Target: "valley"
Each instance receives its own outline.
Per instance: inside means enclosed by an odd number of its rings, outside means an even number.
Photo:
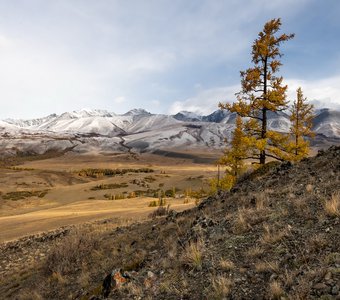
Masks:
[[[210,163],[218,158],[218,152],[213,152],[209,154],[196,153],[190,154],[163,151],[161,155],[153,154],[141,154],[137,156],[123,153],[113,153],[109,155],[81,155],[70,152],[63,155],[45,159],[29,160],[24,158],[14,166],[10,165],[1,167],[0,180],[0,242],[16,239],[23,236],[48,231],[63,226],[72,225],[107,218],[116,218],[123,221],[145,219],[156,208],[149,203],[158,202],[160,195],[171,208],[180,211],[194,206],[197,197],[196,192],[201,191],[204,197],[209,190],[209,179],[216,175],[216,167]],[[128,171],[113,176],[101,174],[101,170]]]

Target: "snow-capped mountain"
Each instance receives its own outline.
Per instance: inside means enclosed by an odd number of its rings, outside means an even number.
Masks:
[[[186,121],[190,122],[195,121],[201,121],[203,117],[195,113],[186,111],[182,111],[173,116],[176,119],[180,121]]]
[[[225,138],[230,139],[237,114],[226,111],[218,110],[206,116],[184,111],[175,115],[153,114],[142,109],[134,109],[124,114],[120,115],[103,110],[86,110],[67,112],[60,115],[52,114],[46,117],[29,120],[19,120],[7,119],[0,122],[0,153],[9,153],[19,151],[39,153],[43,153],[49,150],[60,150],[71,149],[78,152],[100,152],[127,151],[131,148],[135,151],[153,151],[157,149],[181,148],[220,149],[225,146]],[[318,110],[314,122],[314,130],[322,140],[327,139],[340,143],[340,112],[328,109]],[[284,132],[288,132],[290,127],[289,116],[283,112],[268,113],[268,129]]]
[[[327,109],[322,109],[318,111],[316,117],[314,118],[313,125],[313,130],[318,133],[322,133],[324,135],[328,137],[340,137],[340,111],[331,110],[326,108]]]

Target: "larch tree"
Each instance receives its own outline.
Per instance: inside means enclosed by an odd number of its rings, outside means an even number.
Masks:
[[[250,150],[248,158],[255,159],[261,164],[265,164],[267,157],[283,160],[286,155],[286,150],[284,147],[287,143],[285,137],[280,133],[268,129],[267,118],[268,120],[268,112],[278,112],[286,109],[288,103],[286,99],[286,94],[287,86],[283,84],[283,77],[277,75],[279,69],[282,64],[280,60],[281,56],[280,47],[282,43],[293,38],[294,34],[285,34],[277,35],[281,25],[281,20],[280,18],[271,20],[265,24],[263,30],[258,34],[258,38],[254,42],[252,48],[252,58],[253,66],[245,71],[240,71],[241,79],[241,90],[237,95],[237,102],[230,104],[219,103],[220,108],[235,112],[240,116],[246,118],[244,129],[249,139],[248,149]]]
[[[224,151],[224,155],[219,159],[218,163],[227,167],[226,171],[226,175],[229,175],[231,181],[235,181],[240,174],[244,168],[244,160],[247,156],[247,151],[248,139],[244,133],[244,125],[241,117],[237,115],[236,122],[236,126],[230,143],[230,147],[227,147]]]
[[[313,105],[307,103],[307,98],[304,97],[301,87],[297,88],[297,97],[292,106],[290,110],[290,117],[291,125],[290,132],[292,136],[292,139],[289,143],[288,147],[290,154],[291,160],[296,161],[308,156],[309,152],[309,142],[304,138],[309,137],[314,137],[315,135],[312,130],[314,115],[313,109]]]
[[[225,173],[221,178],[218,170],[218,178],[212,178],[210,181],[210,191],[212,194],[216,193],[219,189],[226,190],[230,190],[243,170],[244,170],[244,160],[247,155],[247,138],[244,133],[244,125],[241,117],[237,115],[236,122],[236,126],[232,136],[230,143],[226,140],[226,142],[228,145],[225,149],[223,154],[221,158],[217,161],[217,165],[225,166]]]

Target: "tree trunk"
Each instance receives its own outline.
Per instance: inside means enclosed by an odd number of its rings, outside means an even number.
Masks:
[[[261,135],[261,139],[265,139],[266,138],[267,124],[267,108],[263,107],[262,110],[262,124]],[[263,91],[263,96],[266,102],[268,100],[267,97],[267,56],[264,61],[264,67],[263,82],[264,86]],[[260,164],[265,164],[266,158],[266,152],[265,150],[261,150],[260,153]]]

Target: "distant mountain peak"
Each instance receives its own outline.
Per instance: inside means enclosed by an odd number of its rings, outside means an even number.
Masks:
[[[122,115],[125,116],[130,116],[145,115],[150,115],[152,114],[144,109],[140,108],[136,109],[133,109],[129,111]]]
[[[198,115],[197,113],[186,111],[181,111],[179,112],[173,116],[176,119],[180,121],[200,121],[202,120],[202,116]]]

